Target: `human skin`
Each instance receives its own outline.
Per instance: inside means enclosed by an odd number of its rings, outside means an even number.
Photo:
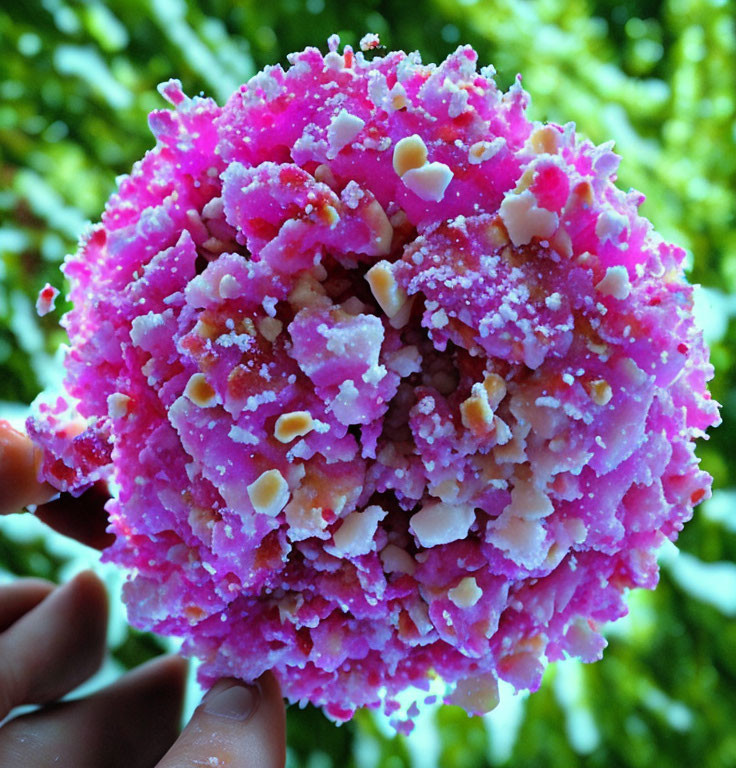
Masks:
[[[40,579],[20,579],[0,589],[0,765],[46,766],[51,764],[71,768],[183,768],[187,766],[216,765],[222,768],[267,768],[285,765],[285,714],[279,684],[269,672],[250,687],[236,680],[219,680],[208,693],[183,731],[179,735],[187,662],[176,656],[160,657],[122,676],[118,681],[84,699],[59,701],[97,671],[104,657],[108,607],[104,585],[93,572],[85,571],[61,587]],[[29,505],[39,505],[37,515],[57,530],[92,545],[105,545],[103,497],[101,491],[75,499],[63,496],[49,504],[56,492],[36,481],[36,453],[27,437],[0,421],[0,514],[14,513]],[[20,705],[39,705],[35,711],[13,717],[11,712]],[[76,523],[74,515],[80,517],[87,525]]]

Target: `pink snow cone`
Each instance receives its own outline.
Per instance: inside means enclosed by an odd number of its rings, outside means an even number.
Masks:
[[[692,290],[683,277],[683,249],[663,241],[636,211],[644,196],[616,188],[617,155],[578,136],[574,126],[530,122],[520,80],[503,94],[470,47],[461,47],[439,66],[422,64],[418,55],[395,52],[369,60],[332,39],[326,56],[313,47],[289,57],[291,68],[267,67],[219,106],[209,98],[187,98],[173,79],[160,92],[175,107],[149,116],[157,144],[133,169],[64,267],[74,308],[63,320],[69,335],[65,395],[43,401],[27,428],[46,454],[42,477],[75,495],[100,478],[111,482],[110,519],[116,542],[103,556],[129,571],[124,597],[134,626],[185,639],[184,652],[201,658],[204,682],[226,675],[251,680],[273,668],[289,701],[320,705],[331,719],[344,722],[361,706],[397,712],[399,691],[422,700],[432,679],[445,681],[445,700],[478,714],[495,706],[499,677],[520,689],[536,689],[546,663],[569,655],[593,662],[606,646],[598,627],[625,614],[627,589],[656,586],[656,548],[678,533],[710,489],[710,477],[699,469],[693,442],[720,419],[705,387],[713,371],[692,314]]]

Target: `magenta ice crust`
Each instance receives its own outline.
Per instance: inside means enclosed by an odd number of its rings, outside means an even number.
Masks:
[[[520,689],[536,689],[547,662],[569,655],[593,662],[605,647],[600,625],[626,614],[626,590],[657,584],[656,549],[679,532],[711,487],[694,454],[694,440],[719,419],[705,386],[713,371],[692,314],[692,290],[683,276],[683,249],[663,241],[637,210],[644,196],[616,188],[617,155],[577,135],[574,126],[532,123],[520,79],[504,94],[466,46],[435,67],[399,51],[371,59],[332,40],[326,56],[311,47],[256,75],[221,107],[208,98],[187,98],[174,79],[160,88],[174,108],[150,114],[156,145],[133,169],[64,267],[74,308],[63,320],[70,337],[64,397],[46,398],[27,428],[45,451],[44,478],[76,494],[101,477],[115,490],[108,507],[116,543],[103,555],[130,572],[124,593],[133,625],[185,639],[184,652],[200,657],[205,682],[224,675],[253,679],[273,668],[291,702],[312,702],[340,722],[365,705],[396,712],[396,695],[408,688],[419,701],[436,678],[447,683],[445,700],[478,714],[495,706],[499,677]]]

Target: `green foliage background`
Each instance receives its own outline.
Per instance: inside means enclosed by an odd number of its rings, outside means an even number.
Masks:
[[[163,105],[155,86],[174,75],[190,94],[203,91],[221,101],[255,71],[306,45],[322,45],[333,31],[354,46],[366,31],[378,32],[387,48],[419,49],[425,61],[439,61],[460,43],[473,43],[482,63],[493,63],[504,88],[521,71],[535,118],[575,123],[597,143],[613,137],[623,158],[619,185],[643,190],[648,198],[642,210],[665,236],[684,245],[692,256],[691,280],[703,284],[700,306],[717,372],[711,392],[723,405],[724,423],[700,449],[703,464],[715,477],[716,496],[698,512],[678,541],[683,554],[664,556],[661,585],[655,592],[631,595],[632,616],[612,631],[604,660],[592,666],[562,665],[549,669],[541,691],[481,721],[449,707],[426,713],[422,731],[408,739],[393,736],[368,712],[338,730],[313,709],[289,711],[290,764],[312,768],[351,766],[473,768],[502,765],[554,768],[587,766],[736,767],[736,493],[730,489],[735,466],[736,386],[733,361],[736,350],[736,193],[736,6],[725,0],[431,0],[420,5],[402,1],[274,0],[269,2],[214,0],[1,0],[0,13],[0,413],[26,405],[59,374],[53,355],[64,338],[57,321],[67,307],[61,299],[55,312],[39,321],[31,310],[36,294],[47,280],[62,288],[58,267],[87,220],[96,220],[116,181],[153,144],[145,115]],[[69,556],[57,554],[50,537],[17,538],[8,521],[0,521],[0,568],[7,574],[59,577]],[[113,648],[115,659],[130,667],[162,650],[159,640],[128,631]]]

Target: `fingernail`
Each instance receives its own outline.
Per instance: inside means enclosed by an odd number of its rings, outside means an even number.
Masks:
[[[203,711],[211,715],[244,721],[251,717],[256,707],[259,696],[258,688],[241,682],[222,683],[216,684],[204,697],[202,705]]]

